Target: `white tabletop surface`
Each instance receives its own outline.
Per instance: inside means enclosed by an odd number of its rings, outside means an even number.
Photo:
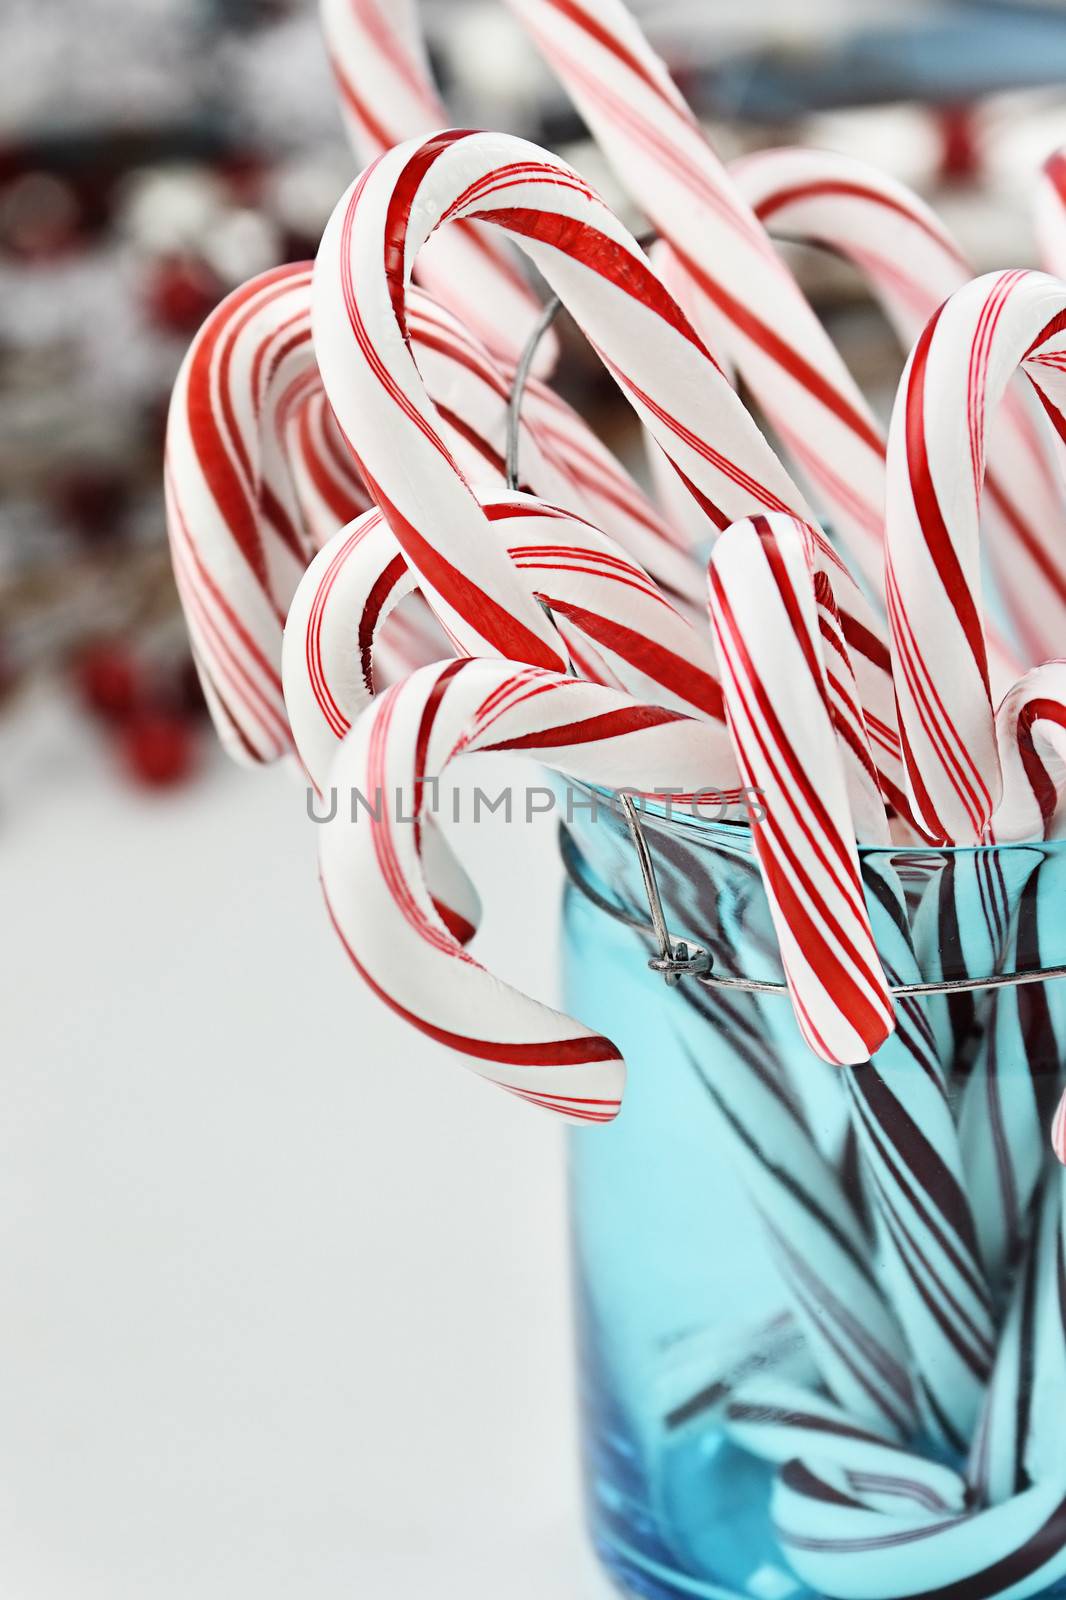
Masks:
[[[582,1542],[574,1455],[561,1136],[554,1122],[473,1079],[451,1056],[406,1029],[362,989],[328,925],[316,883],[314,827],[305,819],[303,788],[285,773],[241,773],[216,757],[192,789],[150,798],[127,786],[94,740],[47,703],[7,723],[0,741],[0,876],[5,934],[3,1028],[4,1110],[0,1131],[0,1594],[22,1600],[301,1600],[358,1595],[380,1600],[601,1600],[608,1592]],[[478,952],[501,973],[551,998],[559,876],[551,820],[507,826],[501,819],[460,830],[460,845],[487,907]],[[479,757],[479,781],[516,775]]]

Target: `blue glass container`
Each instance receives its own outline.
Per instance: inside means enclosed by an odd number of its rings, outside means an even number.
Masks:
[[[1066,1316],[1066,1275],[1060,1171],[1047,1140],[1066,1057],[1066,984],[1046,974],[1066,965],[1066,846],[1056,844],[965,850],[865,850],[862,863],[868,902],[889,978],[897,987],[951,986],[898,999],[899,1037],[852,1073],[825,1066],[806,1048],[793,1020],[748,828],[641,810],[671,934],[710,951],[716,985],[686,975],[672,988],[652,969],[648,904],[624,815],[609,803],[563,829],[567,1007],[620,1045],[630,1068],[625,1104],[615,1124],[570,1134],[570,1177],[585,1472],[591,1533],[603,1564],[622,1592],[655,1600],[679,1597],[840,1595],[885,1600],[913,1594],[967,1600],[1066,1592]]]

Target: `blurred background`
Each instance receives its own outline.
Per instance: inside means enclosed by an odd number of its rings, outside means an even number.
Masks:
[[[0,1156],[0,1273],[8,1289],[0,1345],[0,1589],[19,1598],[310,1594],[593,1596],[599,1581],[582,1564],[569,1426],[562,1171],[557,1130],[486,1092],[392,1022],[351,980],[321,914],[300,785],[228,767],[208,729],[170,574],[161,497],[161,450],[169,388],[189,338],[219,297],[263,267],[312,255],[329,209],[354,172],[310,0],[8,0],[0,10],[0,862],[5,928],[5,1111]],[[819,143],[875,160],[931,198],[980,270],[1034,261],[1029,199],[1040,163],[1066,136],[1066,5],[843,0],[641,0],[635,7],[725,156],[768,143]],[[421,0],[432,60],[454,123],[521,132],[565,154],[639,227],[562,95],[493,0]],[[487,900],[485,943],[499,972],[550,999],[559,880],[550,821],[514,835],[492,822],[458,841]],[[892,339],[841,262],[797,253],[796,266],[863,386],[886,403],[902,362]],[[560,381],[595,426],[623,447],[633,428],[613,388],[571,338]]]
[[[162,521],[160,454],[169,388],[184,348],[209,309],[233,286],[276,262],[313,256],[322,225],[353,170],[311,0],[33,0],[7,0],[0,15],[0,690],[5,702],[43,682],[96,719],[118,771],[145,786],[184,782],[206,755],[196,724],[201,702],[175,607]],[[1040,160],[1065,136],[1066,10],[1055,4],[902,4],[825,0],[798,9],[786,0],[645,0],[636,8],[725,155],[764,143],[808,142],[849,150],[889,168],[934,199],[980,269],[1032,260],[1028,198]],[[432,61],[454,122],[520,131],[568,155],[624,212],[628,208],[561,93],[494,0],[423,0]],[[800,267],[863,382],[890,393],[900,360],[845,269],[821,257]],[[575,341],[563,380],[609,432],[617,397]]]

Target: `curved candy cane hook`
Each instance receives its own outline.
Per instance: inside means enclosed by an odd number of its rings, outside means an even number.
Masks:
[[[392,150],[362,176],[337,206],[324,236],[315,271],[314,334],[323,376],[335,413],[358,450],[361,466],[432,606],[460,648],[475,654],[490,650],[546,667],[563,665],[558,639],[507,556],[488,534],[485,517],[450,453],[407,344],[406,289],[422,242],[440,226],[474,216],[510,230],[563,299],[671,462],[710,538],[739,516],[762,511],[792,511],[810,521],[803,499],[722,373],[625,228],[573,170],[537,147],[507,136],[451,132]],[[861,685],[867,707],[895,740],[888,654],[867,606],[849,615],[847,594],[841,604],[849,648],[865,657]]]
[[[891,420],[886,518],[886,578],[897,701],[913,807],[930,839],[965,844],[984,840],[1002,791],[982,603],[980,563],[980,502],[985,473],[987,431],[1011,377],[1020,368],[1031,381],[1054,426],[1066,432],[1066,394],[1066,285],[1043,274],[1015,271],[980,277],[955,293],[925,326],[904,372]]]
[[[490,750],[522,752],[582,782],[651,793],[668,776],[680,796],[692,797],[713,784],[713,732],[709,725],[634,700],[617,690],[503,661],[460,660],[424,668],[376,697],[338,749],[327,779],[339,795],[335,816],[319,830],[322,883],[334,925],[354,966],[384,1002],[423,1032],[466,1057],[474,1071],[527,1100],[580,1122],[609,1120],[618,1112],[624,1079],[624,1066],[616,1046],[580,1023],[507,986],[470,957],[433,907],[421,858],[421,823],[430,809],[431,784],[459,754]],[[369,800],[373,812],[353,819],[346,799],[355,792]]]
[[[957,244],[931,208],[902,183],[866,163],[833,151],[783,148],[756,152],[731,164],[730,174],[772,236],[824,247],[850,260],[868,282],[907,353],[940,304],[975,276]],[[988,524],[990,558],[1013,626],[1031,661],[1041,660],[1058,648],[1066,621],[1066,552],[1057,533],[1064,514],[1063,491],[1048,433],[1036,414],[1041,407],[1021,376],[1011,383],[1003,399],[986,482],[981,519]],[[989,628],[990,662],[995,680],[1006,688],[1024,665],[1005,638]]]
[[[287,606],[314,547],[293,464],[302,457],[305,494],[309,480],[330,501],[339,522],[349,520],[369,503],[362,481],[328,416],[315,408],[321,393],[311,340],[308,263],[265,272],[228,296],[208,318],[187,353],[174,388],[168,420],[165,471],[169,536],[174,568],[205,693],[223,744],[241,761],[272,761],[291,748],[279,677],[281,628]]]
[[[430,133],[451,121],[435,84],[414,0],[320,0],[321,23],[339,95],[342,116],[361,167],[403,140]],[[517,361],[540,312],[539,304],[519,271],[505,241],[491,231],[469,223],[440,235],[419,262],[418,278],[443,306],[447,307],[510,367]],[[556,341],[550,334],[538,348],[536,371],[549,372],[557,353]]]

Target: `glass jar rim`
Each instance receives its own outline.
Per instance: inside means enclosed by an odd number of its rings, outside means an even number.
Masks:
[[[564,863],[574,890],[609,917],[643,935],[653,948],[649,964],[674,983],[683,977],[712,985],[772,994],[788,993],[749,821],[710,818],[686,807],[622,791],[578,785],[588,799],[576,815],[571,806],[560,830]],[[910,925],[910,944],[900,971],[885,970],[895,995],[957,994],[1029,984],[1066,976],[1066,916],[1056,909],[1066,905],[1066,840],[961,846],[893,845],[859,847],[860,871],[877,937],[878,917],[894,946],[899,941],[885,920],[885,887]],[[721,960],[721,924],[732,925],[731,961]],[[684,894],[685,877],[704,886],[701,894]],[[763,931],[762,939],[743,936],[744,922]],[[668,877],[665,894],[658,880]]]

